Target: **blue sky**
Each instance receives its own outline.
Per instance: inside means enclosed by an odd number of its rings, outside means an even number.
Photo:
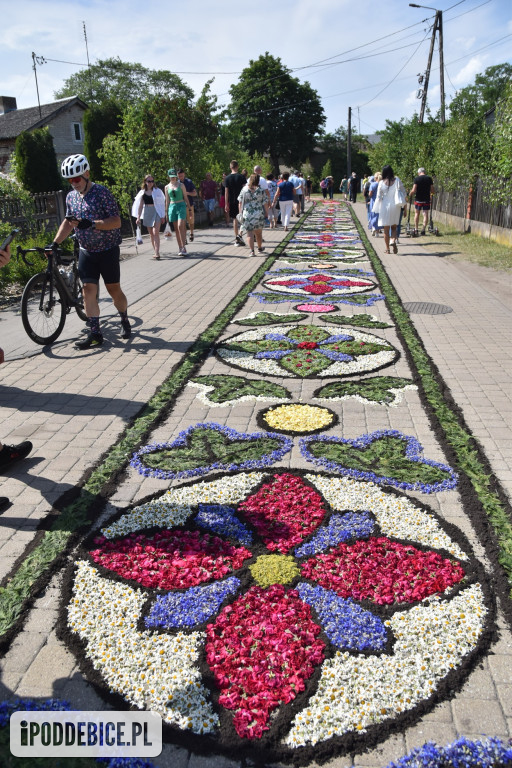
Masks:
[[[248,62],[266,51],[280,58],[302,82],[307,80],[320,95],[327,118],[326,129],[330,131],[347,124],[348,106],[352,107],[354,126],[367,134],[383,128],[386,120],[410,116],[419,108],[417,75],[426,69],[433,11],[409,7],[408,0],[376,0],[367,3],[354,0],[259,0],[255,3],[197,0],[181,2],[106,0],[27,0],[3,5],[0,38],[0,95],[16,96],[19,108],[38,105],[32,61],[32,50],[48,62],[36,67],[41,103],[49,102],[64,80],[87,62],[83,25],[85,21],[90,61],[115,56],[155,69],[169,69],[179,74],[197,94],[208,79],[215,77],[213,89],[222,104],[229,102],[228,89]],[[447,0],[435,6],[444,12],[445,85],[447,100],[488,66],[512,60],[512,2],[508,0]],[[439,106],[438,52],[436,47],[429,91],[429,104],[434,112]]]

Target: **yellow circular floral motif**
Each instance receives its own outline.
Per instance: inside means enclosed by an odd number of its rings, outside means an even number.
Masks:
[[[312,432],[329,426],[333,423],[334,415],[328,409],[316,406],[311,406],[304,404],[292,404],[288,405],[282,405],[275,408],[268,409],[263,415],[263,420],[273,429],[301,433]]]
[[[271,555],[262,555],[258,557],[255,563],[249,566],[252,576],[258,585],[264,588],[276,584],[286,584],[290,583],[301,574],[292,556],[276,554]]]

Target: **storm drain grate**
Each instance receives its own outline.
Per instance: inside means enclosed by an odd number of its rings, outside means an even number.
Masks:
[[[443,314],[453,312],[453,310],[450,306],[435,303],[425,302],[408,302],[403,304],[406,311],[410,313],[434,315]]]

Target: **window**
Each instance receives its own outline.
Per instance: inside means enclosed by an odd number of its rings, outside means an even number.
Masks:
[[[73,140],[76,142],[83,142],[82,127],[81,123],[77,122],[72,123]]]

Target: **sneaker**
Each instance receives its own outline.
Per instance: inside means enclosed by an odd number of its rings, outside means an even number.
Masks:
[[[131,327],[130,323],[128,319],[121,319],[121,324],[123,332],[121,336],[123,339],[127,339],[131,337]]]
[[[75,348],[81,350],[85,350],[89,349],[93,347],[101,346],[103,342],[103,337],[101,333],[90,333],[83,341],[79,341],[75,343]]]
[[[263,247],[259,248],[258,247],[258,252],[261,253],[265,251],[265,248]]]
[[[193,242],[194,240],[194,234],[192,231],[189,236],[190,237],[190,241]]]
[[[16,445],[4,445],[0,452],[0,470],[5,468],[16,462],[24,459],[31,451],[33,447],[32,443],[29,441],[25,441]]]
[[[240,247],[241,244],[236,240],[235,240],[233,244],[236,247]]]
[[[187,252],[186,247],[183,247],[181,251],[181,255],[187,255]]]
[[[250,253],[250,256],[254,256],[256,255],[253,249]]]
[[[241,246],[245,246],[245,243],[243,239],[240,235],[236,235],[235,239],[237,243]]]
[[[422,229],[420,234],[423,236],[426,234],[425,229]]]

